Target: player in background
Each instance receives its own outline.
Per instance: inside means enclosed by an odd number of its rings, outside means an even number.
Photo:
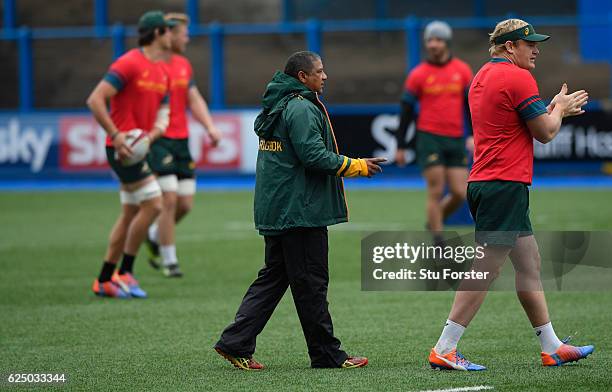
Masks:
[[[136,297],[143,298],[147,296],[133,275],[133,266],[140,244],[145,240],[148,228],[161,210],[161,190],[146,161],[142,161],[126,167],[120,162],[132,153],[126,142],[125,132],[137,128],[147,132],[151,142],[157,139],[164,133],[169,121],[168,91],[169,81],[162,62],[164,54],[171,46],[169,28],[174,22],[167,22],[161,11],[149,11],[140,18],[138,26],[138,43],[140,47],[129,51],[114,62],[107,73],[95,88],[87,100],[87,104],[97,121],[107,134],[106,151],[108,162],[120,181],[120,199],[122,211],[112,229],[101,272],[93,285],[93,290],[97,295],[117,298]],[[121,256],[122,260],[119,270],[114,270]],[[107,100],[110,100],[110,115],[107,107]]]
[[[537,84],[530,71],[535,68],[535,60],[539,53],[537,43],[547,40],[549,36],[536,34],[532,26],[520,19],[509,19],[498,23],[489,40],[491,60],[479,70],[472,83],[469,94],[475,145],[474,163],[470,174],[467,195],[470,210],[475,221],[475,236],[477,244],[484,247],[484,257],[474,260],[472,271],[490,272],[487,280],[463,281],[456,293],[450,314],[437,343],[430,353],[429,362],[434,369],[485,370],[484,366],[471,363],[457,351],[457,343],[485,299],[489,286],[498,275],[508,255],[514,267],[517,296],[541,344],[541,358],[543,366],[557,366],[584,358],[594,351],[593,346],[576,347],[566,344],[568,339],[560,340],[555,333],[550,320],[540,275],[541,262],[537,243],[530,224],[528,185],[532,183],[533,165],[533,138],[547,144],[558,134],[563,118],[583,114],[582,107],[587,103],[588,95],[583,89],[568,95],[566,83],[547,108],[540,97]]]
[[[396,134],[397,141],[396,162],[400,167],[406,164],[406,134],[409,126],[416,117],[416,157],[426,181],[427,191],[426,211],[427,215],[427,227],[432,233],[437,244],[442,241],[443,220],[456,210],[465,201],[468,174],[467,167],[466,146],[470,153],[473,149],[473,139],[470,135],[464,143],[464,126],[467,125],[471,135],[471,127],[467,102],[467,92],[473,75],[469,65],[452,55],[450,48],[452,37],[452,30],[446,22],[434,21],[425,26],[424,37],[427,59],[412,70],[406,79],[402,96],[400,124]],[[446,183],[450,192],[443,197]],[[418,102],[420,109],[417,117],[415,106]],[[467,114],[467,124],[463,121]]]
[[[156,269],[160,269],[159,255],[164,274],[169,277],[181,277],[182,273],[179,268],[175,242],[175,226],[191,210],[196,189],[195,172],[195,163],[192,159],[189,149],[189,134],[186,110],[188,106],[194,118],[204,126],[210,137],[212,146],[216,147],[221,138],[221,133],[215,126],[205,101],[194,82],[191,64],[183,54],[189,41],[188,28],[189,19],[187,15],[179,13],[168,13],[165,18],[175,24],[171,29],[171,48],[166,51],[166,64],[170,80],[170,123],[164,135],[152,145],[149,161],[163,193],[162,210],[158,220],[150,226],[147,241],[147,246],[150,254],[149,262]]]

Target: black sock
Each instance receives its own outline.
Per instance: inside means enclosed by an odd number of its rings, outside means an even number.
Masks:
[[[135,256],[133,255],[129,255],[124,253],[121,265],[119,270],[119,274],[130,273],[134,272],[133,271],[133,266],[135,258]]]
[[[117,265],[112,263],[105,261],[103,263],[102,269],[98,278],[98,281],[102,283],[105,282],[110,281],[111,279],[116,266]]]

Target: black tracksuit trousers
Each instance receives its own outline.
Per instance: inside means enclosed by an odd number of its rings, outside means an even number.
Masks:
[[[281,235],[265,236],[265,266],[259,271],[258,276],[248,289],[236,314],[234,322],[226,328],[215,346],[227,353],[237,357],[252,357],[256,346],[256,338],[263,329],[288,287],[290,287],[294,302],[307,344],[312,367],[331,368],[340,367],[347,357],[346,353],[340,349],[341,342],[333,335],[333,323],[328,309],[327,294],[329,278],[328,269],[328,235],[326,226],[317,228],[298,228],[287,231]]]

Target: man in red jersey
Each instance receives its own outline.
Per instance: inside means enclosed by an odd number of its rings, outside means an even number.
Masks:
[[[468,181],[467,199],[476,224],[475,235],[477,244],[483,247],[483,258],[473,260],[472,271],[489,272],[486,279],[479,281],[463,281],[457,292],[448,320],[436,345],[431,351],[429,361],[433,369],[484,370],[484,366],[472,363],[456,351],[457,344],[465,329],[478,311],[492,283],[509,255],[515,270],[517,295],[540,341],[542,365],[556,366],[584,358],[594,351],[594,346],[571,346],[557,337],[551,324],[540,277],[540,255],[530,222],[528,188],[532,181],[533,155],[533,138],[547,144],[558,134],[563,118],[584,113],[582,107],[587,103],[588,95],[583,89],[568,95],[566,83],[547,108],[540,97],[537,84],[530,71],[535,68],[535,60],[539,53],[537,43],[546,40],[550,37],[536,33],[531,25],[519,19],[509,19],[498,23],[489,40],[491,60],[480,69],[470,86],[469,97],[475,145],[474,163]]]
[[[449,48],[452,37],[452,30],[446,22],[434,21],[427,25],[424,32],[424,39],[428,57],[426,62],[420,64],[412,70],[406,79],[402,98],[400,124],[396,134],[397,142],[396,163],[402,167],[406,162],[406,136],[407,128],[415,117],[415,104],[419,102],[420,108],[416,122],[416,158],[425,178],[427,187],[427,227],[433,233],[435,242],[440,242],[444,219],[457,209],[466,198],[467,162],[465,148],[473,149],[471,136],[464,143],[464,116],[470,112],[467,106],[467,92],[473,75],[469,65],[452,55]],[[443,198],[446,183],[450,192]]]
[[[148,227],[161,211],[161,191],[145,159],[129,166],[121,162],[133,153],[126,141],[126,132],[136,128],[146,132],[151,142],[157,139],[164,133],[169,121],[168,94],[169,80],[162,63],[164,54],[171,46],[169,29],[174,23],[166,21],[161,11],[149,11],[140,18],[138,28],[140,48],[131,50],[116,60],[88,98],[87,104],[98,122],[107,134],[106,151],[108,162],[120,181],[120,197],[122,211],[112,229],[102,269],[98,278],[94,281],[93,290],[97,295],[117,298],[136,297],[143,298],[147,296],[133,276],[133,264],[140,245],[146,237]],[[115,266],[123,254],[120,270],[115,271]],[[105,104],[110,99],[110,114]]]
[[[194,118],[204,126],[210,136],[213,148],[221,140],[221,133],[214,125],[206,103],[194,82],[192,68],[188,59],[181,55],[185,52],[189,39],[187,26],[189,22],[188,16],[180,13],[170,13],[165,15],[166,20],[171,21],[174,25],[171,29],[171,48],[166,51],[166,64],[170,80],[170,123],[164,135],[152,145],[149,161],[163,193],[162,209],[158,221],[150,225],[147,243],[150,255],[149,262],[154,268],[159,269],[160,264],[157,260],[161,253],[163,273],[169,277],[181,277],[182,273],[179,268],[175,242],[175,225],[191,210],[196,189],[195,174],[195,163],[192,159],[189,149],[189,134],[186,111],[188,106]]]

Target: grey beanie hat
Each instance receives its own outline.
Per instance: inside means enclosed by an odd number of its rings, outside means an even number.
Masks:
[[[424,34],[424,40],[427,41],[432,38],[438,38],[444,40],[448,42],[452,39],[452,30],[448,23],[441,21],[432,21],[425,27]]]

